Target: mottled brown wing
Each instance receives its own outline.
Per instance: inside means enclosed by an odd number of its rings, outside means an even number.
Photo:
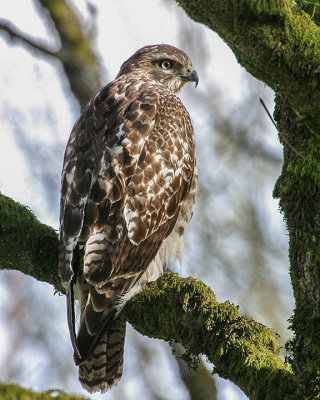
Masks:
[[[189,192],[194,165],[193,151],[192,130],[188,116],[177,98],[168,93],[169,98],[156,100],[155,107],[149,108],[152,92],[144,92],[130,107],[125,114],[122,128],[125,132],[125,138],[114,154],[112,164],[112,172],[121,183],[123,190],[121,198],[110,204],[112,211],[109,211],[107,220],[101,225],[101,220],[98,220],[87,242],[84,264],[84,274],[90,285],[90,292],[82,318],[77,340],[83,360],[88,356],[105,327],[111,312],[120,296],[130,290],[154,258],[163,241],[170,233],[178,216],[180,205]],[[150,115],[155,115],[148,132],[141,121],[147,121],[143,110],[154,108]],[[104,175],[107,188],[110,172],[106,168]],[[103,202],[98,207],[98,214],[103,215]],[[105,185],[101,181],[100,188]],[[134,160],[131,163],[124,160]]]
[[[129,290],[153,260],[162,242],[170,233],[178,215],[180,204],[188,194],[194,167],[192,129],[189,117],[180,100],[169,92],[146,84],[125,83],[120,80],[115,84],[103,89],[89,105],[75,126],[66,151],[62,188],[61,236],[60,273],[65,282],[70,282],[75,268],[82,267],[81,259],[78,265],[73,253],[79,244],[85,243],[85,253],[83,259],[83,272],[89,287],[83,310],[77,339],[81,360],[87,359],[105,326],[119,296]],[[71,325],[75,324],[71,317]]]

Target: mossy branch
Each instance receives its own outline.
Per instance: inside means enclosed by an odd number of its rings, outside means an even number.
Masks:
[[[286,345],[291,354],[291,363],[296,377],[303,386],[301,399],[320,399],[320,353],[319,349],[320,333],[320,249],[319,245],[320,229],[320,153],[319,149],[320,115],[320,54],[319,1],[263,0],[218,0],[214,1],[184,0],[176,0],[195,21],[202,23],[218,33],[232,49],[238,60],[251,74],[269,85],[276,93],[275,118],[281,141],[284,147],[284,161],[281,174],[275,187],[274,196],[280,198],[280,207],[284,214],[289,234],[290,275],[295,299],[295,308],[290,327],[294,332],[294,338]]]
[[[241,315],[237,307],[229,303],[218,303],[209,287],[192,278],[180,278],[175,274],[167,273],[133,298],[127,305],[123,311],[134,328],[143,334],[168,341],[176,341],[182,344],[190,354],[205,354],[210,362],[215,365],[215,370],[220,376],[231,380],[236,384],[253,400],[293,399],[297,391],[297,384],[289,366],[283,362],[279,356],[279,348],[275,332]],[[62,290],[57,273],[58,234],[51,228],[40,223],[29,209],[0,194],[0,268],[17,270],[51,284],[58,290]]]
[[[182,278],[172,273],[167,272],[156,281],[148,285],[146,289],[129,301],[124,310],[128,320],[136,330],[145,335],[169,341],[173,340],[182,344],[190,355],[205,354],[208,360],[215,365],[214,371],[221,377],[232,380],[252,400],[296,399],[297,394],[297,384],[289,366],[283,362],[279,356],[279,347],[276,333],[262,325],[241,315],[237,307],[228,302],[222,303],[217,302],[211,289],[203,283],[192,278]]]
[[[283,95],[299,117],[308,116],[308,126],[314,130],[319,130],[320,126],[319,114],[320,110],[320,91],[318,90],[320,83],[320,29],[313,21],[310,15],[306,14],[294,1],[288,0],[218,0],[214,1],[204,0],[175,0],[192,19],[207,26],[214,31],[218,33],[233,51],[238,60],[252,75],[266,83],[279,94]]]
[[[43,392],[35,392],[31,390],[21,387],[17,385],[0,383],[0,396],[1,400],[54,400],[88,400],[88,397],[84,397],[65,393],[59,390],[54,389]]]
[[[17,270],[38,280],[47,282],[53,285],[57,291],[64,291],[57,273],[58,247],[58,236],[56,231],[52,228],[39,222],[30,209],[24,206],[1,194],[0,195],[0,269]]]

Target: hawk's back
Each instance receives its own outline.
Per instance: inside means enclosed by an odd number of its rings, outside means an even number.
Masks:
[[[80,365],[80,381],[88,391],[107,390],[121,377],[125,326],[120,313],[115,319],[115,312],[149,281],[156,279],[162,273],[164,266],[174,263],[177,257],[181,257],[183,232],[192,215],[196,185],[193,129],[188,113],[170,85],[165,85],[153,72],[154,64],[150,64],[151,73],[141,73],[139,59],[146,69],[145,55],[154,60],[154,45],[150,55],[148,50],[131,63],[137,63],[136,73],[129,70],[101,90],[86,107],[73,128],[66,150],[62,176],[59,272],[68,291],[68,320],[75,353],[75,362]],[[73,306],[74,286],[78,287],[81,310],[80,325],[76,336]],[[161,51],[172,58],[172,54],[160,44],[155,54],[161,57]],[[169,46],[173,54],[180,51]]]

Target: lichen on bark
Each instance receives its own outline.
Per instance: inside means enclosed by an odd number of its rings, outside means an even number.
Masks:
[[[49,390],[42,392],[35,392],[31,390],[12,384],[5,384],[0,382],[0,396],[1,400],[50,400],[54,399],[57,400],[88,400],[88,397],[84,397],[65,393],[62,391],[55,389]]]
[[[214,371],[226,379],[230,379],[244,391],[251,400],[295,399],[298,392],[298,386],[290,367],[282,361],[279,355],[279,347],[276,333],[262,325],[241,315],[237,307],[227,302],[218,304],[211,289],[203,283],[192,278],[183,279],[172,273],[167,273],[151,284],[142,292],[136,295],[127,305],[124,311],[133,326],[140,332],[149,336],[166,340],[174,340],[180,343],[192,354],[205,354],[208,360],[215,365]]]
[[[157,281],[151,284],[128,303],[124,310],[128,320],[137,330],[146,335],[168,341],[174,340],[182,344],[189,354],[205,354],[210,362],[214,364],[215,370],[220,376],[232,380],[253,400],[273,400],[275,393],[281,393],[283,399],[292,399],[291,394],[297,392],[297,382],[289,366],[281,360],[275,332],[241,315],[237,307],[227,302],[221,304],[216,301],[214,294],[205,284],[192,278],[183,278],[171,273],[167,273]],[[57,272],[57,263],[58,241],[56,232],[51,228],[40,223],[29,209],[0,194],[0,269],[15,269],[51,284],[58,290],[62,289]]]
[[[253,75],[273,88],[277,94],[276,116],[284,149],[284,163],[282,173],[275,188],[274,195],[280,198],[280,205],[286,218],[290,240],[290,273],[296,301],[295,312],[290,323],[295,334],[288,347],[292,354],[291,359],[293,370],[279,358],[276,337],[272,331],[241,316],[236,307],[227,303],[221,304],[217,303],[211,291],[195,281],[166,275],[131,300],[125,309],[129,320],[140,331],[151,336],[180,341],[190,353],[204,353],[215,365],[215,371],[238,384],[251,399],[295,399],[314,400],[320,398],[320,352],[319,347],[320,317],[319,237],[320,215],[319,176],[320,154],[319,146],[320,110],[320,30],[311,18],[318,19],[318,2],[282,0],[179,0],[178,2],[193,19],[216,31],[228,44],[234,52],[239,62]],[[32,212],[0,195],[0,268],[16,269],[52,283],[58,290],[62,289],[56,272],[57,252],[57,234],[52,229],[35,220]],[[65,60],[70,63],[65,69],[73,91],[77,91],[78,67],[86,57]],[[72,39],[74,33],[66,32],[66,47],[72,48],[75,55],[86,48]],[[87,93],[98,83],[94,75],[85,95],[78,93],[81,104],[87,101]],[[45,7],[66,5],[66,1],[53,2],[38,0]],[[61,14],[52,11],[52,17],[57,27]]]
[[[287,224],[289,235],[290,274],[296,303],[294,314],[291,320],[291,328],[294,332],[294,339],[286,346],[291,353],[291,361],[295,375],[302,385],[297,399],[320,399],[320,273],[320,210],[320,56],[320,30],[315,22],[319,23],[319,5],[317,1],[265,0],[224,0],[218,1],[176,0],[196,22],[203,23],[218,33],[232,49],[239,62],[254,76],[268,84],[276,93],[276,109],[275,116],[278,123],[280,141],[284,147],[284,161],[282,171],[274,190],[274,196],[280,198],[280,206]]]
[[[285,147],[283,168],[274,190],[274,195],[280,199],[280,206],[285,216],[289,234],[290,273],[295,299],[295,312],[291,319],[291,328],[295,333],[294,338],[286,345],[291,354],[291,361],[294,371],[304,383],[306,398],[315,399],[320,398],[319,384],[320,368],[320,277],[319,239],[320,235],[320,160],[319,143],[306,127],[303,121],[297,120],[295,114],[281,97],[278,97],[275,115],[278,121],[279,128],[288,141],[298,149],[308,155],[308,159],[303,159],[289,148]]]
[[[9,270],[18,270],[39,280],[49,282],[54,286],[57,291],[64,291],[57,273],[58,245],[57,232],[52,228],[39,222],[34,215],[31,210],[5,196],[0,193],[0,269]]]

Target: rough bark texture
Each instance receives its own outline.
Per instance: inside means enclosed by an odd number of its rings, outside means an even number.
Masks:
[[[42,392],[38,393],[25,388],[20,388],[22,387],[12,384],[4,384],[0,383],[0,396],[1,400],[53,400],[51,399],[60,400],[88,400],[88,397],[83,397],[75,395],[65,393],[59,390],[54,390]]]
[[[166,273],[160,278],[151,284],[142,292],[136,295],[127,305],[124,311],[129,321],[136,330],[151,337],[163,339],[167,341],[174,340],[182,344],[190,354],[205,354],[208,360],[215,365],[214,371],[221,377],[232,380],[250,399],[255,400],[295,399],[298,389],[296,380],[289,366],[283,362],[279,356],[279,349],[276,333],[262,325],[246,318],[240,314],[238,308],[229,302],[221,303],[217,302],[213,293],[205,284],[192,278],[181,278],[171,273]]]
[[[279,355],[276,333],[260,324],[246,318],[240,314],[237,307],[227,302],[221,304],[216,301],[213,292],[201,282],[191,278],[180,278],[175,274],[167,273],[128,303],[124,311],[129,322],[140,332],[151,337],[161,338],[167,341],[174,340],[182,344],[190,355],[204,354],[215,366],[215,370],[220,376],[231,380],[236,384],[253,400],[274,400],[279,394],[281,399],[294,399],[297,392],[297,382],[289,366],[282,361]],[[51,284],[57,289],[61,288],[57,275],[57,254],[58,246],[57,235],[52,228],[40,223],[28,209],[0,194],[0,269],[15,269]]]
[[[295,311],[291,321],[291,328],[295,333],[295,338],[286,345],[291,354],[291,363],[296,374],[304,383],[306,397],[312,399],[319,399],[320,359],[320,250],[319,242],[320,234],[320,186],[319,173],[320,167],[311,163],[309,159],[319,163],[320,159],[320,149],[319,138],[311,134],[304,124],[297,119],[295,114],[283,98],[278,97],[275,115],[278,121],[278,125],[283,135],[294,147],[308,156],[308,160],[303,159],[284,144],[284,161],[282,173],[278,180],[273,194],[280,199],[280,205],[286,219],[289,235],[290,273],[295,300]]]
[[[274,195],[280,199],[280,205],[287,223],[290,243],[290,272],[296,304],[294,314],[291,321],[291,327],[294,332],[294,339],[286,346],[291,353],[291,363],[295,373],[302,386],[298,399],[320,399],[320,276],[319,272],[320,254],[319,240],[320,236],[320,144],[320,90],[320,29],[316,24],[319,20],[319,4],[315,1],[299,1],[298,5],[291,0],[244,0],[240,1],[232,0],[210,1],[178,0],[178,2],[193,19],[206,25],[218,33],[233,50],[239,62],[256,77],[269,85],[276,93],[276,118],[278,122],[280,139],[284,146],[284,162],[282,171],[275,188]],[[274,397],[281,399],[281,395]],[[311,14],[304,13],[303,9]]]
[[[57,291],[64,291],[57,273],[58,245],[58,239],[56,231],[52,228],[39,222],[31,211],[27,208],[5,196],[0,193],[0,269],[13,270],[17,270],[32,276],[38,280],[51,283]]]
[[[313,400],[320,399],[320,283],[319,264],[320,198],[319,193],[320,139],[320,30],[314,21],[319,22],[319,6],[316,1],[260,0],[177,0],[190,17],[216,31],[233,50],[239,62],[256,77],[269,85],[277,94],[276,116],[284,149],[283,169],[275,188],[274,195],[278,197],[287,223],[290,240],[290,272],[296,303],[295,311],[291,322],[295,337],[288,345],[294,374],[279,357],[275,334],[270,330],[242,317],[234,305],[217,303],[211,291],[200,282],[166,275],[130,301],[125,310],[130,322],[141,332],[150,336],[181,342],[190,353],[204,353],[214,363],[219,374],[233,381],[252,399],[296,399]],[[0,268],[17,269],[54,285],[58,291],[62,288],[56,274],[57,236],[52,229],[36,221],[32,213],[4,196],[0,196]],[[88,37],[83,36],[77,17],[74,22],[75,30],[68,24],[74,17],[63,0],[54,1],[38,0],[49,11],[61,41],[61,51],[55,53],[45,48],[44,54],[60,57],[73,92],[82,105],[101,85],[95,77],[97,62],[89,48]],[[79,79],[88,84],[85,93],[78,87]],[[19,39],[19,34],[7,28],[6,32]],[[27,40],[30,46],[40,51],[31,40]],[[72,56],[63,53],[67,49]]]

